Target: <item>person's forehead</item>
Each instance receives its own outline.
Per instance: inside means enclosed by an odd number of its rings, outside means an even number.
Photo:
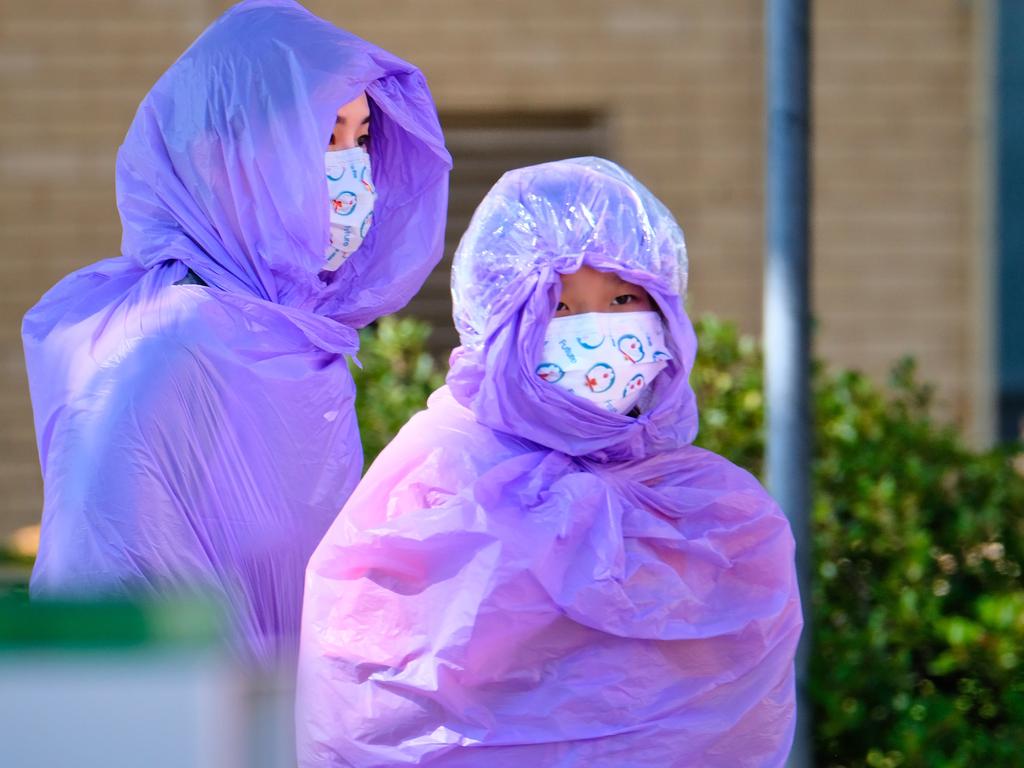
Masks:
[[[629,285],[629,283],[616,273],[596,270],[583,266],[578,272],[561,275],[564,284],[600,283],[606,285]]]
[[[348,118],[353,118],[362,119],[368,122],[369,116],[369,103],[364,93],[352,101],[338,108],[336,122],[345,123]]]

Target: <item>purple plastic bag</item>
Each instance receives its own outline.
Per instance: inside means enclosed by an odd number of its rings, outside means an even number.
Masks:
[[[378,457],[309,561],[303,617],[296,719],[300,766],[471,766],[706,767],[783,766],[795,724],[794,655],[802,623],[788,522],[754,477],[718,456],[692,445],[699,417],[689,379],[697,343],[682,303],[687,268],[682,234],[669,212],[632,177],[608,161],[587,157],[507,172],[481,203],[457,251],[452,283],[460,340],[448,381]],[[559,297],[559,273],[575,272],[583,262],[645,287],[664,315],[673,359],[652,385],[650,405],[637,418],[611,413],[542,381],[535,373],[545,329]]]
[[[426,83],[418,69],[283,0],[264,0],[239,4],[210,27],[165,74],[143,101],[117,157],[117,199],[123,225],[123,255],[77,271],[52,288],[24,318],[23,335],[45,492],[41,545],[31,584],[32,595],[161,592],[200,588],[226,600],[237,620],[242,654],[261,663],[295,650],[304,568],[309,555],[361,475],[362,456],[354,410],[354,386],[345,358],[358,350],[357,328],[406,304],[441,257],[450,160]],[[371,102],[371,150],[377,194],[375,223],[362,247],[335,273],[320,273],[329,234],[324,155],[337,109],[366,90]],[[191,269],[210,286],[176,284]]]

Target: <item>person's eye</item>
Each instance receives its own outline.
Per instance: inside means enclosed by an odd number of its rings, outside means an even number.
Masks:
[[[624,305],[638,301],[638,296],[631,294],[624,294],[615,297],[612,302],[613,305],[619,306]]]
[[[357,144],[359,147],[368,148],[372,137],[368,134],[364,134],[357,139]]]
[[[560,300],[556,308],[556,312],[564,311],[568,311],[569,309],[568,305]]]

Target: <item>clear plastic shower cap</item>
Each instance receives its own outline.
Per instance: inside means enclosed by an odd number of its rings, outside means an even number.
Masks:
[[[598,157],[584,157],[536,165],[507,172],[497,182],[478,207],[456,251],[452,275],[454,322],[465,347],[480,348],[487,328],[508,318],[515,310],[516,284],[545,266],[559,273],[575,272],[583,261],[617,265],[624,269],[647,274],[667,291],[686,296],[687,258],[683,232],[668,209],[633,176],[614,163]]]

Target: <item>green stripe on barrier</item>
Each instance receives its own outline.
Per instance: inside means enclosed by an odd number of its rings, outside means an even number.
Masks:
[[[216,602],[201,598],[163,599],[29,600],[27,591],[11,589],[0,596],[0,651],[47,649],[119,649],[135,647],[197,647],[218,645],[226,635],[224,613]]]

